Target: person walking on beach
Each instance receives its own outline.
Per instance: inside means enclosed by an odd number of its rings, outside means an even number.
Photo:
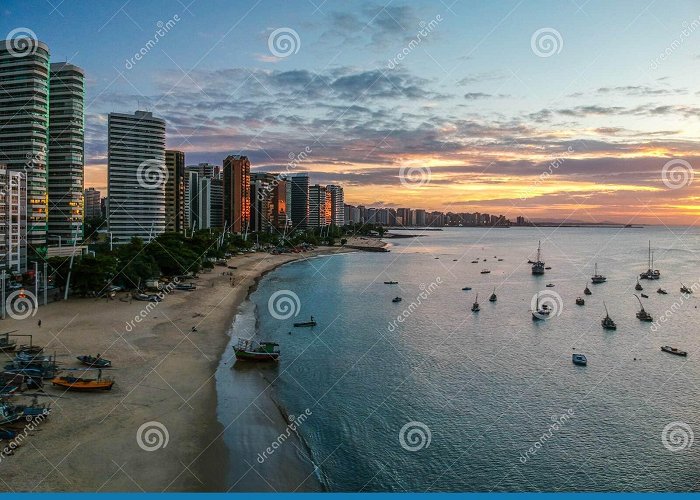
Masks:
[[[37,325],[38,323],[38,327],[41,327],[42,322],[39,318]]]

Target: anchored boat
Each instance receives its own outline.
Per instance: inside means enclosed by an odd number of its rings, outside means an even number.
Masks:
[[[532,263],[531,271],[533,275],[543,275],[545,272],[545,263],[541,259],[541,243],[539,240],[538,243],[537,257],[536,261]]]
[[[315,321],[313,316],[311,316],[309,321],[303,322],[299,322],[293,323],[294,327],[312,327],[317,325],[316,321]]]
[[[585,305],[585,300],[581,297],[577,297],[575,302],[577,306],[578,305],[581,306]]]
[[[601,322],[603,328],[609,330],[616,330],[616,325],[614,321],[610,318],[607,308],[606,304],[604,302],[604,306],[606,313],[606,315]]]
[[[472,312],[479,312],[480,308],[480,306],[478,302],[478,292],[475,299],[475,301],[472,306],[471,309]]]
[[[639,278],[642,279],[656,280],[660,278],[660,270],[653,270],[653,254],[651,251],[650,242],[649,240],[648,263],[648,270],[642,273],[640,273]]]
[[[576,365],[582,366],[586,366],[587,364],[587,360],[586,356],[582,354],[578,354],[574,353],[573,355],[572,353],[572,362]]]
[[[636,315],[637,318],[642,321],[649,322],[653,321],[653,317],[647,312],[644,310],[643,306],[639,297],[635,294],[635,296],[639,302],[641,310],[637,312]]]
[[[595,269],[594,274],[591,279],[592,284],[598,284],[606,282],[607,278],[604,276],[598,273],[597,268],[597,262],[595,265]]]
[[[687,357],[687,352],[667,345],[661,347],[661,350],[672,354],[685,357],[686,355]]]
[[[252,340],[240,339],[236,346],[233,347],[237,359],[249,361],[277,361],[280,355],[279,344],[272,342],[256,342]]]

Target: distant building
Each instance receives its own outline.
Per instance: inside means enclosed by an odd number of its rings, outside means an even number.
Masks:
[[[426,211],[422,209],[417,209],[414,211],[415,217],[414,221],[416,226],[423,227],[427,226],[426,225]]]
[[[291,197],[291,211],[292,229],[306,229],[309,224],[309,212],[310,208],[309,199],[309,179],[308,174],[297,174],[291,176],[287,179],[289,183],[289,190]]]
[[[165,162],[165,121],[155,117],[150,112],[136,111],[134,115],[110,112],[108,120],[108,225],[115,244],[128,243],[132,237],[138,237],[147,242],[165,231],[165,188],[167,173]]]
[[[236,233],[248,232],[250,223],[250,162],[246,156],[236,155],[230,155],[224,159],[223,166],[224,194],[223,212],[224,222],[228,231]]]
[[[317,184],[308,187],[308,203],[309,207],[308,224],[309,227],[324,227],[330,224],[330,220],[327,203],[328,204],[326,187]]]
[[[101,196],[101,192],[91,187],[84,191],[84,208],[85,220],[92,220],[102,218]]]
[[[171,232],[181,232],[186,228],[185,220],[185,155],[184,151],[170,150],[165,150],[165,162],[168,174],[165,186],[165,230]]]
[[[251,181],[250,199],[251,207],[251,222],[250,227],[252,232],[269,232],[272,227],[272,216],[271,190],[276,177],[272,174],[268,173],[261,173],[252,173],[250,177]]]
[[[27,195],[26,186],[27,174],[10,170],[4,165],[0,165],[0,267],[11,273],[19,274],[26,270],[27,264],[27,243],[26,239],[27,209]]]

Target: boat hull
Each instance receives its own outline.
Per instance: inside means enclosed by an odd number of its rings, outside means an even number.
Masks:
[[[74,380],[62,378],[56,378],[52,380],[52,385],[55,386],[64,388],[68,390],[80,392],[91,392],[111,390],[114,383],[112,380],[82,380],[80,379]]]
[[[263,362],[277,361],[279,357],[280,353],[278,352],[267,353],[257,352],[244,351],[240,350],[234,350],[236,358],[240,360],[250,361]]]

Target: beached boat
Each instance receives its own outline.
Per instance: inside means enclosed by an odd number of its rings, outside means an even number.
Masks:
[[[640,273],[639,278],[642,279],[656,280],[660,278],[660,270],[653,270],[653,254],[651,251],[650,241],[649,240],[648,261],[648,270],[644,272]]]
[[[80,362],[90,367],[103,368],[111,367],[112,364],[111,361],[101,357],[99,353],[96,357],[89,355],[82,355],[76,357]]]
[[[311,316],[309,321],[302,322],[298,322],[294,323],[294,327],[312,327],[317,325],[316,321],[315,321],[313,316]]]
[[[606,304],[604,302],[604,306],[606,313],[606,315],[601,322],[601,324],[604,329],[611,330],[616,330],[616,325],[615,323],[609,315]]]
[[[672,354],[685,357],[686,355],[687,357],[687,352],[667,345],[661,347],[661,350]]]
[[[635,296],[639,302],[641,310],[636,313],[636,317],[640,320],[642,321],[649,322],[653,321],[653,317],[647,312],[644,310],[643,306],[639,297],[635,294]]]
[[[572,353],[572,362],[576,365],[582,366],[586,366],[587,364],[587,360],[586,356],[582,354],[578,354],[574,353],[573,355]]]
[[[687,294],[691,294],[693,293],[692,289],[681,283],[681,287],[680,289],[681,293]]]
[[[196,285],[192,283],[179,283],[175,285],[175,289],[177,290],[186,291],[192,291],[196,290]]]
[[[16,341],[9,338],[10,333],[16,332],[17,330],[0,334],[0,352],[9,352],[14,351],[17,345]]]
[[[260,361],[264,362],[271,361],[275,361],[280,357],[279,344],[272,342],[257,342],[250,340],[240,339],[235,347],[233,347],[236,358],[240,360],[251,361]]]
[[[115,382],[110,378],[102,378],[102,369],[98,369],[98,374],[96,378],[76,377],[70,375],[58,376],[52,379],[52,385],[54,386],[63,388],[67,390],[81,392],[91,392],[111,390]],[[85,369],[79,369],[73,370],[83,372],[91,369],[89,368]]]
[[[575,302],[577,306],[578,305],[581,306],[585,305],[585,300],[581,297],[577,297]]]
[[[400,297],[394,297],[396,298],[392,299],[392,302],[397,303],[402,301],[402,298]]]
[[[595,265],[595,269],[594,274],[591,279],[592,284],[598,284],[606,282],[607,278],[604,276],[598,273],[597,266],[597,262]]]
[[[545,273],[545,263],[541,259],[541,243],[539,240],[538,243],[537,257],[536,261],[532,263],[531,271],[533,275],[541,275]]]

